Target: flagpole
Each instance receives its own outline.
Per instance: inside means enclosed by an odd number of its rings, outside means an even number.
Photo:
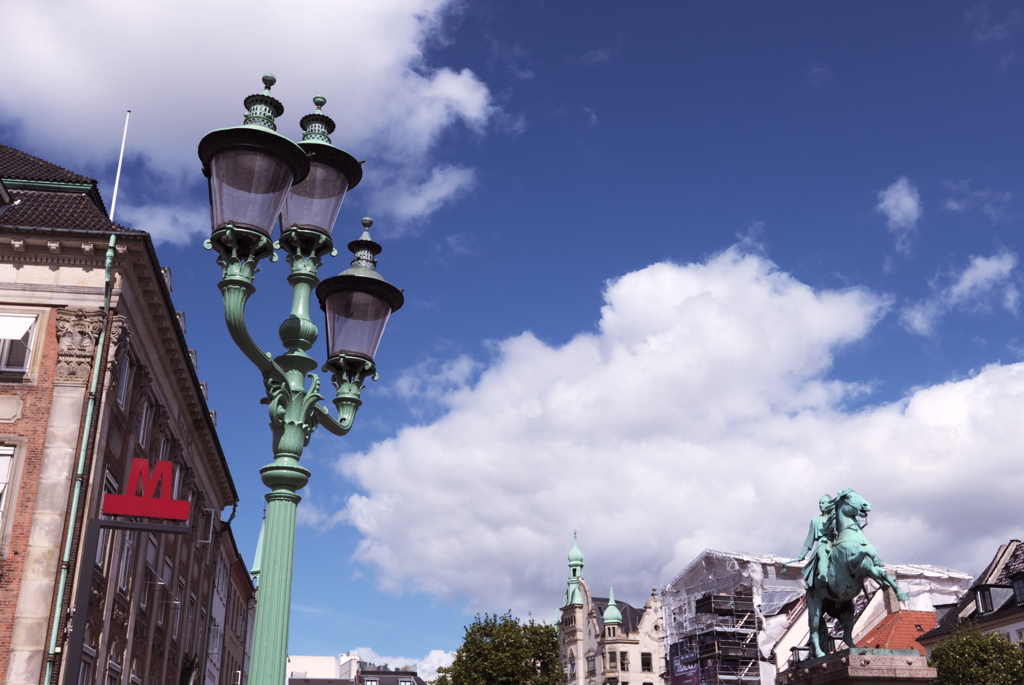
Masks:
[[[127,110],[119,159],[115,181],[109,218],[113,221],[117,198],[119,183],[122,167],[124,153],[128,126],[131,110]]]

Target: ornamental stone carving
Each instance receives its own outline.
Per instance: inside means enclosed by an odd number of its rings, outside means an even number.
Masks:
[[[57,314],[58,358],[56,369],[56,380],[86,383],[89,377],[99,334],[103,326],[103,311],[93,311],[61,309]]]
[[[131,337],[131,331],[127,324],[127,318],[119,313],[113,316],[110,330],[111,344],[111,356],[115,364],[120,364],[128,348],[128,343]]]

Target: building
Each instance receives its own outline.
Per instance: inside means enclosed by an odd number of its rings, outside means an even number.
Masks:
[[[641,609],[615,600],[611,587],[607,598],[593,597],[582,574],[584,557],[574,537],[574,543],[568,557],[570,572],[559,625],[561,656],[567,683],[579,685],[663,685],[666,660],[661,601],[655,589]]]
[[[669,583],[662,592],[671,685],[742,683],[774,685],[776,675],[795,657],[804,656],[808,637],[804,581],[796,565],[782,567],[783,557],[766,554],[733,553],[705,550]],[[858,616],[853,636],[859,646],[878,627],[877,638],[889,616],[899,612],[932,612],[935,606],[960,596],[970,584],[971,576],[962,572],[925,565],[886,565],[886,571],[894,576],[911,598],[902,606],[891,593],[880,592],[871,580],[857,603]]]
[[[960,624],[969,622],[983,632],[1000,632],[1013,642],[1024,642],[1024,544],[1018,540],[1011,540],[1007,544],[1001,545],[990,563],[958,601],[936,607],[937,626],[918,638],[929,654],[936,644],[942,641]]]
[[[0,674],[9,685],[69,682],[68,665],[62,658],[70,629],[85,627],[80,683],[170,685],[201,677],[211,638],[209,628],[219,554],[218,529],[221,511],[238,498],[195,367],[195,357],[185,344],[185,319],[172,305],[170,274],[159,265],[150,236],[110,221],[94,180],[0,144],[0,480]],[[82,549],[84,523],[99,516],[102,496],[126,489],[129,469],[135,458],[174,462],[173,497],[191,501],[191,516],[185,534],[104,531],[96,550]],[[86,606],[75,606],[79,580],[86,569],[95,570]],[[112,244],[110,268],[104,260]],[[109,272],[113,288],[104,287]]]
[[[225,522],[218,537],[218,557],[216,565],[213,598],[210,614],[210,636],[206,667],[205,685],[246,685],[251,647],[253,614],[255,607],[255,585],[238,550],[230,525]]]
[[[409,665],[391,668],[386,664],[382,666],[360,660],[357,654],[351,652],[335,657],[289,655],[288,660],[288,678],[287,685],[426,685],[425,681],[418,676],[415,666]]]

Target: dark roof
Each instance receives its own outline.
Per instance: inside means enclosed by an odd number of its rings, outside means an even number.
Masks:
[[[350,679],[330,678],[309,678],[294,676],[296,677],[289,677],[287,681],[287,685],[355,685],[355,681]]]
[[[994,620],[1000,620],[1009,615],[1021,613],[1024,609],[1016,604],[1014,594],[1005,590],[998,591],[1005,597],[998,601],[993,590],[993,612],[980,613],[977,603],[978,590],[983,587],[996,587],[1007,588],[1012,586],[1011,577],[1017,574],[1024,565],[1024,545],[1018,540],[1011,540],[1008,544],[1002,545],[986,568],[973,583],[970,590],[938,620],[938,626],[919,637],[926,640],[949,634],[964,621],[971,621],[984,630],[984,624]]]
[[[0,178],[11,179],[65,183],[95,184],[95,180],[5,145],[0,144]]]
[[[372,670],[366,670],[360,669],[359,678],[360,685],[365,685],[367,680],[376,680],[379,685],[400,685],[400,683],[410,681],[415,685],[426,685],[425,681],[419,678],[416,671]]]
[[[1024,573],[1024,544],[1018,541],[1011,541],[1011,544],[1016,543],[1013,550],[1011,551],[992,585],[1012,586],[1012,579],[1019,574]]]
[[[39,228],[58,228],[62,229],[128,232],[139,232],[110,221],[100,207],[85,193],[55,192],[39,190],[15,190],[10,190],[11,203],[0,212],[0,226]]]
[[[622,632],[627,633],[632,633],[637,632],[640,620],[646,608],[638,609],[620,600],[616,600],[616,605],[622,616]],[[608,606],[608,598],[592,597],[592,602],[598,618],[599,630],[603,631],[604,626],[603,615]]]

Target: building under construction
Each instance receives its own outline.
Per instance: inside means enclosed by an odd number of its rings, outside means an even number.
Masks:
[[[807,643],[807,614],[804,599],[804,580],[797,565],[783,566],[784,558],[773,555],[730,553],[705,550],[662,590],[666,639],[668,647],[670,685],[774,685],[776,675]],[[910,596],[902,605],[868,581],[865,594],[860,598],[853,639],[860,641],[891,614],[904,610],[934,612],[934,605],[952,602],[971,586],[969,574],[925,565],[886,565],[886,569]]]
[[[695,600],[695,613],[691,630],[686,631],[670,650],[670,660],[686,685],[704,683],[760,683],[760,672],[757,637],[763,624],[756,613],[753,598],[748,595],[705,595]]]

